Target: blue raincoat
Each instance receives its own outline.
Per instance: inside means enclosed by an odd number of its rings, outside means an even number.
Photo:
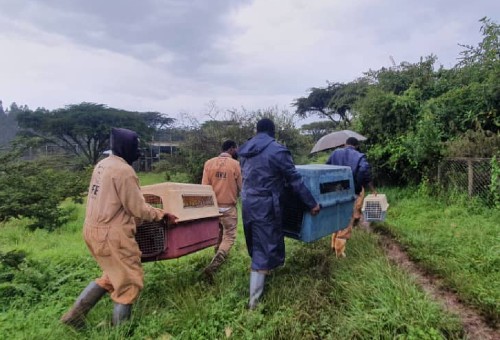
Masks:
[[[266,133],[259,133],[240,147],[238,153],[241,160],[241,165],[243,181],[243,186],[241,194],[242,200],[242,214],[245,236],[248,252],[252,259],[251,270],[270,270],[284,264],[285,254],[284,234],[282,228],[282,196],[284,192],[285,184],[289,185],[309,209],[315,208],[317,203],[307,187],[303,183],[302,177],[296,170],[289,150]]]
[[[367,160],[365,154],[358,151],[352,146],[346,146],[346,147],[335,150],[331,155],[325,164],[345,166],[349,166],[352,170],[353,178],[355,186],[355,192],[357,196],[360,193],[363,187],[367,187],[372,180],[371,173],[371,169],[370,165]]]

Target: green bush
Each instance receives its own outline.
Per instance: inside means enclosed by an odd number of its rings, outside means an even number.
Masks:
[[[30,218],[29,229],[35,229],[40,228],[50,230],[56,229],[68,221],[74,207],[70,206],[63,207],[59,204],[68,198],[80,203],[88,185],[89,172],[77,172],[64,169],[55,169],[50,167],[43,161],[22,161],[11,155],[1,155],[0,160],[0,200],[2,204],[0,208],[0,222],[15,218]]]

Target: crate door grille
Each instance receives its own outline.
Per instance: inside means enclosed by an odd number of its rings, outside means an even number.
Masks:
[[[284,204],[284,209],[282,214],[283,222],[283,231],[287,234],[292,235],[296,237],[300,236],[303,218],[303,214],[305,206],[299,198],[294,193],[291,188],[287,187],[285,189],[285,193],[283,196],[285,201]]]
[[[152,222],[143,222],[137,226],[136,235],[135,237],[140,249],[142,253],[142,257],[145,258],[157,256],[165,251],[166,239],[165,241],[166,233],[166,228],[167,226],[164,220],[160,221]],[[144,194],[145,202],[156,208],[163,209],[161,197],[154,195]]]
[[[380,202],[376,201],[370,201],[366,202],[365,210],[366,218],[371,219],[381,219],[382,217],[382,210]]]
[[[136,240],[142,253],[143,258],[158,256],[165,251],[165,237],[166,225],[164,221],[157,222],[145,222],[138,226],[136,234]]]

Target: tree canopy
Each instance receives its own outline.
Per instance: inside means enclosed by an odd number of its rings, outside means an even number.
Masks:
[[[15,136],[18,131],[18,125],[16,119],[17,114],[22,111],[29,110],[27,106],[18,107],[16,103],[12,103],[9,109],[4,110],[1,99],[0,102],[0,146],[4,146],[8,144],[13,140]]]
[[[328,87],[320,88],[314,87],[310,89],[308,97],[302,97],[295,99],[292,105],[296,107],[295,113],[300,117],[304,118],[313,115],[328,119],[337,126],[344,127],[349,125],[354,114],[353,109],[353,105],[357,99],[365,94],[368,84],[365,79],[361,79],[347,84],[341,83],[328,83]]]
[[[96,164],[103,152],[109,148],[109,139],[111,127],[118,127],[127,128],[135,131],[144,139],[149,140],[152,134],[156,129],[165,127],[173,123],[173,119],[167,117],[157,112],[147,112],[146,114],[107,107],[103,104],[85,103],[70,105],[63,108],[51,111],[44,110],[26,111],[17,114],[17,120],[22,130],[24,137],[36,137],[43,143],[56,145],[71,153],[84,158],[88,164]]]

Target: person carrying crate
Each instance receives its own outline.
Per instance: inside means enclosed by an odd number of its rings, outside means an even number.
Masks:
[[[363,204],[363,200],[365,196],[365,188],[369,188],[374,195],[378,194],[373,184],[371,172],[371,167],[366,158],[364,153],[359,152],[359,141],[354,137],[348,137],[344,148],[334,150],[325,164],[344,166],[349,166],[352,171],[353,179],[355,188],[356,200],[354,204],[353,213],[349,223],[344,229],[332,234],[331,243],[331,247],[335,252],[337,257],[345,257],[345,248],[347,240],[350,239],[353,226],[357,225],[361,217],[361,209]]]
[[[289,150],[274,140],[275,126],[272,120],[265,118],[257,122],[257,134],[240,147],[238,151],[241,161],[243,179],[242,198],[242,215],[247,249],[251,259],[250,288],[249,309],[254,309],[263,292],[266,275],[272,270],[284,264],[285,258],[285,247],[282,214],[283,195],[285,191],[285,184],[288,183],[292,189],[314,216],[320,212],[320,206],[304,183],[302,177],[295,167]]]
[[[146,203],[140,189],[138,177],[131,165],[139,156],[137,132],[121,128],[112,128],[111,135],[111,146],[112,154],[98,163],[94,168],[88,192],[85,221],[83,231],[84,239],[91,254],[97,262],[102,270],[102,276],[89,284],[82,292],[70,310],[61,318],[61,322],[75,328],[80,328],[84,326],[86,315],[105,294],[109,293],[114,305],[112,321],[113,325],[117,325],[128,319],[131,314],[131,308],[143,287],[143,280],[144,276],[141,263],[141,253],[135,238],[136,226],[136,218],[148,221],[157,221],[165,219],[174,224],[177,217],[162,210],[153,207]]]
[[[240,164],[236,159],[237,153],[237,144],[231,140],[226,140],[222,145],[222,153],[218,156],[210,159],[205,162],[203,171],[202,184],[207,185],[211,185],[215,193],[220,213],[222,214],[219,223],[220,232],[218,241],[215,248],[216,253],[207,267],[204,268],[203,274],[210,282],[213,278],[213,275],[225,261],[236,239],[238,218],[237,211],[237,199],[242,187],[242,180]]]

